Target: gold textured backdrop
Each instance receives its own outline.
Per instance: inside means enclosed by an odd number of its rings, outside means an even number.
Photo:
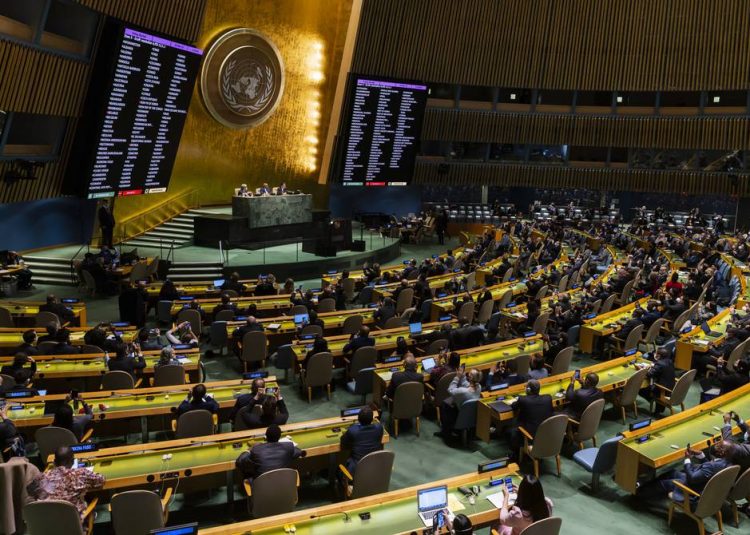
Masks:
[[[352,0],[207,0],[198,46],[205,50],[217,35],[232,27],[248,27],[260,31],[276,44],[283,58],[286,74],[285,90],[280,105],[271,118],[256,128],[238,131],[226,128],[209,116],[203,104],[197,84],[189,110],[168,193],[116,199],[115,210],[116,219],[122,220],[147,211],[189,190],[197,190],[197,197],[202,205],[229,203],[233,188],[244,182],[253,189],[265,181],[273,185],[285,180],[290,188],[299,189],[313,194],[316,206],[327,206],[327,189],[316,182],[347,30]]]

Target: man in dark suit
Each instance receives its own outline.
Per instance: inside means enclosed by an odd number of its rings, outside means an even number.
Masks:
[[[674,485],[674,481],[679,481],[697,493],[701,492],[711,478],[720,471],[732,465],[732,458],[735,445],[731,441],[723,440],[713,446],[714,459],[712,461],[703,451],[686,449],[683,471],[673,473],[661,482],[662,488],[669,493],[672,500],[678,502],[684,502],[684,497],[682,491]]]
[[[256,331],[263,332],[263,326],[257,322],[257,319],[253,316],[248,316],[245,325],[241,326],[234,330],[232,337],[237,341],[241,342],[245,334]]]
[[[674,388],[675,382],[675,371],[674,364],[668,349],[660,347],[654,355],[654,361],[653,366],[647,371],[647,378],[651,380],[651,384],[638,392],[640,396],[649,401],[656,397],[660,396],[661,390],[657,385],[670,389]],[[657,403],[653,413],[656,415],[661,414],[664,410],[664,406]]]
[[[636,308],[633,312],[632,316],[623,326],[617,335],[617,338],[624,341],[632,330],[637,327],[643,324],[642,317],[644,313],[642,309]]]
[[[658,303],[654,301],[650,301],[647,305],[646,311],[641,318],[642,323],[644,324],[644,328],[649,328],[657,320],[661,318],[661,315],[658,309]]]
[[[247,406],[253,407],[257,404],[262,402],[265,386],[265,380],[262,378],[257,378],[252,381],[250,393],[240,395],[237,399],[230,413],[230,422],[233,423],[238,412],[242,409]]]
[[[300,457],[304,457],[306,453],[295,446],[293,442],[287,440],[281,441],[281,430],[278,425],[272,424],[266,429],[266,442],[254,445],[250,450],[242,453],[236,461],[236,466],[243,476],[250,481],[268,471],[291,467],[293,461]]]
[[[23,333],[23,343],[18,346],[15,351],[17,353],[22,353],[33,356],[38,354],[38,350],[35,345],[37,340],[37,335],[35,330],[29,329]]]
[[[137,370],[141,370],[146,367],[146,362],[142,355],[132,356],[128,354],[128,348],[124,343],[120,343],[116,348],[115,353],[115,358],[108,361],[108,367],[109,371],[124,371],[128,373],[134,378]]]
[[[480,345],[484,340],[484,333],[480,327],[475,325],[470,325],[467,319],[462,318],[460,327],[452,331],[450,337],[450,344],[451,350],[467,349]]]
[[[424,382],[424,376],[417,371],[417,362],[415,357],[411,353],[407,353],[404,359],[404,371],[393,372],[390,383],[387,389],[386,395],[389,399],[393,399],[397,387],[402,384],[413,381],[420,382]]]
[[[240,282],[240,277],[238,273],[234,271],[230,276],[224,283],[221,287],[222,291],[232,290],[238,293],[238,295],[243,295],[246,289],[245,285]]]
[[[80,353],[80,348],[76,347],[71,344],[70,336],[70,332],[66,329],[62,329],[58,332],[57,339],[58,343],[55,347],[52,352],[53,355],[66,355]]]
[[[588,373],[581,384],[581,388],[575,390],[575,379],[571,377],[566,393],[566,399],[569,404],[565,412],[574,419],[579,420],[584,410],[593,402],[603,398],[603,392],[597,388],[599,377],[596,373]]]
[[[202,384],[194,386],[187,399],[183,400],[177,409],[177,414],[178,416],[190,411],[199,410],[206,410],[214,414],[218,413],[220,407],[216,401],[211,397],[207,395],[206,387]]]
[[[12,364],[2,366],[0,369],[0,373],[15,378],[18,372],[22,372],[25,378],[24,383],[29,381],[33,377],[36,372],[37,366],[33,358],[27,354],[22,352],[17,352],[14,357]],[[24,367],[28,363],[28,368]]]
[[[373,422],[373,410],[369,407],[363,407],[358,415],[358,422],[349,427],[345,433],[341,436],[341,445],[342,449],[350,450],[350,456],[344,464],[350,475],[354,475],[357,463],[365,456],[370,453],[383,449],[382,441],[383,433],[383,426],[378,422]]]
[[[54,294],[49,294],[46,299],[46,303],[39,307],[40,312],[48,312],[56,314],[62,323],[71,322],[74,318],[74,314],[72,310],[59,302]]]
[[[739,428],[744,438],[744,443],[742,440],[735,442],[731,457],[731,461],[741,467],[740,474],[744,473],[750,466],[750,436],[747,425],[741,417],[733,411],[723,414],[722,438],[725,440],[733,440],[733,432],[732,419]],[[750,504],[746,504],[746,512],[750,511]]]
[[[344,346],[343,351],[345,353],[354,353],[358,349],[362,347],[373,346],[375,345],[375,339],[369,336],[370,330],[368,326],[362,326],[356,336],[352,335],[349,342]]]
[[[104,200],[98,210],[98,218],[102,235],[102,242],[109,247],[113,247],[113,232],[115,225],[115,221],[110,204],[109,200]]]
[[[511,438],[510,442],[511,448],[510,457],[517,460],[519,450],[523,443],[523,437],[517,427],[522,427],[533,436],[542,422],[553,415],[552,399],[550,395],[540,395],[540,383],[536,380],[530,380],[527,384],[525,394],[527,395],[520,396],[517,401],[513,403],[512,408],[516,413],[516,420],[517,426],[511,430]]]
[[[236,313],[236,305],[231,302],[231,298],[229,294],[223,293],[221,296],[221,303],[216,306],[213,311],[214,320],[220,311],[229,310]]]

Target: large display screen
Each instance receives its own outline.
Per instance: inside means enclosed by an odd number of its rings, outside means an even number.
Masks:
[[[406,186],[411,180],[419,147],[421,131],[428,90],[425,83],[380,79],[369,76],[350,75],[347,104],[345,109],[341,141],[342,147],[337,168],[340,180],[346,186]]]
[[[89,124],[79,126],[73,153],[66,177],[66,190],[84,195],[89,198],[96,198],[166,192],[203,53],[200,49],[129,27],[117,21],[108,21],[97,55],[83,118]]]

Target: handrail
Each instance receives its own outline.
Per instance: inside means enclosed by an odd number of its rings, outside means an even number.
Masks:
[[[192,208],[199,206],[198,195],[198,189],[190,189],[169,198],[136,214],[132,215],[117,222],[116,225],[122,236],[123,241],[135,238],[159,226],[165,222],[179,215]]]

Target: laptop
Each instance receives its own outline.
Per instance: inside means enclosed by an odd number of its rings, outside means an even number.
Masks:
[[[711,330],[707,322],[705,321],[701,323],[701,328],[703,331],[707,336],[715,337],[719,337],[723,334],[722,333],[716,332]]]
[[[432,527],[432,517],[439,511],[447,509],[448,501],[448,496],[447,485],[425,489],[418,491],[418,512],[421,519],[426,527]],[[448,517],[452,516],[449,510]]]
[[[155,529],[150,531],[148,535],[196,535],[198,532],[198,522],[195,523],[185,524],[161,528]]]
[[[297,326],[298,325],[309,322],[309,314],[305,313],[303,314],[296,314],[294,317],[294,322]]]
[[[422,331],[422,325],[421,321],[416,323],[410,323],[409,326],[410,334],[412,335],[416,335],[421,333]]]
[[[214,288],[218,288],[222,287],[225,283],[225,279],[217,279],[213,281],[213,284]]]

